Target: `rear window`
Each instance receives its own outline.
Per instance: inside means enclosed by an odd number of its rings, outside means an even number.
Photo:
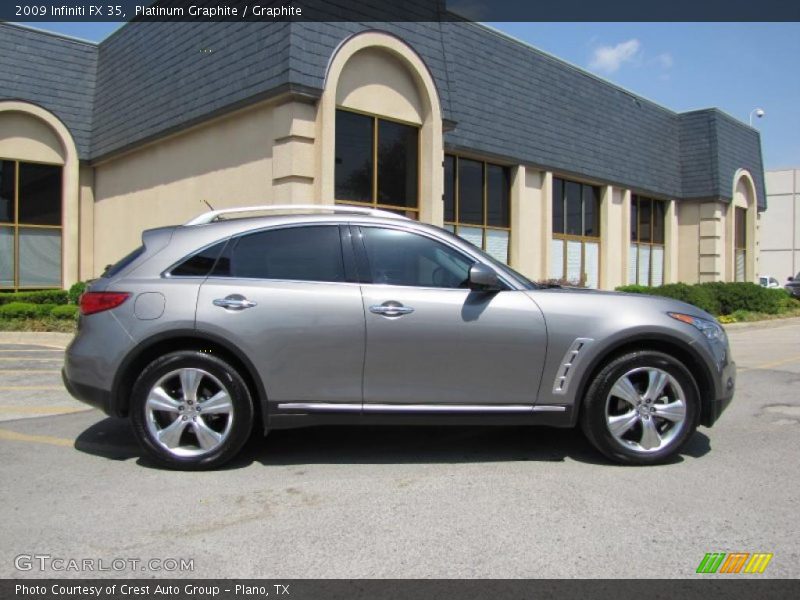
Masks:
[[[115,276],[142,255],[145,250],[145,246],[140,246],[117,262],[112,265],[108,265],[100,277],[107,278],[111,278]]]

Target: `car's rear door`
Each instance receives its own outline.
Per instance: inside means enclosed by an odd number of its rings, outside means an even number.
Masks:
[[[270,404],[309,401],[360,405],[365,339],[365,322],[359,286],[349,272],[351,257],[343,255],[339,225],[323,224],[273,228],[245,234],[231,239],[213,271],[200,288],[196,316],[196,328],[221,336],[233,343],[256,367],[261,375]]]
[[[362,289],[367,328],[367,346],[364,377],[364,409],[369,411],[371,405],[426,405],[420,409],[439,408],[458,410],[457,404],[502,409],[502,405],[531,405],[535,403],[546,351],[547,336],[543,316],[537,306],[524,292],[511,289],[495,292],[470,291],[466,288],[469,268],[477,261],[455,248],[432,237],[400,228],[367,226],[354,228],[360,274],[367,273]]]

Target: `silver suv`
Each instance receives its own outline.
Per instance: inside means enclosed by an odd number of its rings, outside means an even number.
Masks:
[[[142,246],[110,268],[82,295],[78,331],[66,353],[63,381],[75,397],[116,417],[129,417],[144,451],[163,466],[186,469],[213,468],[233,458],[253,431],[327,424],[522,424],[572,427],[579,423],[594,446],[612,460],[630,464],[657,464],[675,455],[700,424],[711,427],[734,395],[735,371],[726,335],[713,317],[694,306],[663,298],[537,285],[449,232],[386,212],[342,206],[264,207],[212,211],[184,225],[145,231]],[[256,210],[269,212],[265,217],[241,217]]]

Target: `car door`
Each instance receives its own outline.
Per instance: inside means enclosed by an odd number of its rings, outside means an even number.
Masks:
[[[510,289],[494,292],[472,291],[467,288],[469,270],[476,260],[453,246],[426,234],[401,228],[362,226],[354,229],[366,323],[367,341],[364,376],[364,410],[371,404],[428,405],[457,410],[456,405],[531,405],[535,402],[545,357],[547,336],[543,316],[534,302],[521,291]]]
[[[352,248],[348,242],[349,255],[344,257],[339,226],[334,224],[275,228],[245,234],[231,239],[211,274],[200,288],[196,316],[196,327],[223,337],[236,345],[256,367],[262,379],[270,403],[309,401],[360,404],[365,342],[365,323],[360,290],[352,268]]]

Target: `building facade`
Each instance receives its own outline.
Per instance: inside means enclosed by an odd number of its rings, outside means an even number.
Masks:
[[[762,216],[762,236],[760,270],[761,275],[774,277],[783,284],[788,276],[795,277],[800,270],[800,169],[796,168],[766,171],[766,187],[769,209]]]
[[[564,279],[606,289],[629,283],[652,285],[680,281],[754,280],[758,272],[759,214],[766,206],[759,134],[715,108],[678,114],[482,25],[466,22],[355,23],[142,23],[133,21],[98,45],[0,23],[0,289],[63,286],[93,277],[140,243],[142,229],[188,221],[208,207],[272,204],[347,203],[393,210],[452,230],[535,280]]]

